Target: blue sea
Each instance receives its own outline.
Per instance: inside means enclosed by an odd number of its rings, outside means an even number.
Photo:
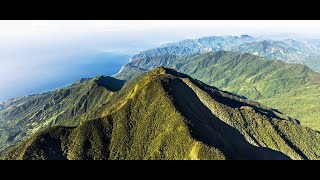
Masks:
[[[92,54],[77,55],[60,59],[55,63],[46,64],[45,61],[42,65],[38,66],[35,72],[39,72],[39,68],[43,68],[43,72],[36,74],[30,78],[22,79],[18,82],[13,82],[7,87],[2,87],[0,91],[0,102],[13,98],[18,97],[35,94],[41,93],[68,86],[69,85],[81,78],[91,78],[100,75],[105,75],[110,76],[116,74],[121,68],[124,65],[128,62],[131,55],[118,54],[110,53],[98,53]]]

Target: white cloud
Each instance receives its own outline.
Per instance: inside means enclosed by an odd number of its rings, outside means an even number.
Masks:
[[[213,21],[206,20],[202,21],[189,20],[179,21],[162,20],[134,21],[127,20],[121,21],[116,20],[100,21],[101,20],[93,21],[87,20],[85,21],[0,21],[0,59],[2,53],[14,52],[15,51],[20,52],[26,49],[41,47],[46,46],[49,44],[56,47],[66,46],[68,43],[75,47],[80,43],[84,47],[92,48],[98,40],[100,44],[111,44],[106,47],[97,46],[108,51],[107,47],[119,50],[119,53],[126,51],[133,53],[135,48],[129,47],[125,47],[127,41],[134,41],[141,44],[141,42],[150,45],[143,48],[155,47],[161,45],[161,42],[171,42],[187,38],[196,38],[204,36],[219,35],[235,35],[248,34],[258,37],[262,35],[272,35],[284,33],[297,35],[289,37],[303,37],[320,38],[320,21],[240,21],[225,21],[221,20]],[[139,50],[144,47],[138,47]]]
[[[170,31],[181,30],[187,31],[202,32],[206,31],[206,34],[210,33],[225,34],[252,33],[264,33],[277,32],[275,33],[283,32],[292,33],[315,34],[319,35],[320,25],[320,21],[280,21],[275,20],[269,21],[238,21],[240,20],[232,21],[224,21],[220,20],[214,21],[188,21],[186,20],[182,21],[160,20],[150,21],[152,20],[142,21],[138,21],[134,20],[130,21],[118,21],[114,20],[96,21],[87,20],[85,21],[0,21],[0,37],[34,36],[38,36],[50,34],[57,34],[78,35],[90,33],[100,33],[107,32],[105,33],[140,31],[161,31],[166,30]]]

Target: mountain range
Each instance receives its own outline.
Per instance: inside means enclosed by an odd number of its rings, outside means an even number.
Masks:
[[[292,64],[304,64],[308,66],[312,69],[316,71],[320,72],[320,64],[318,60],[320,60],[320,47],[315,43],[319,41],[299,41],[291,39],[285,39],[280,41],[264,40],[257,38],[252,37],[248,35],[242,35],[240,36],[213,36],[196,39],[189,39],[167,44],[160,46],[160,47],[144,51],[143,51],[136,55],[131,58],[131,62],[147,57],[154,57],[156,56],[167,55],[186,56],[205,53],[208,52],[214,52],[223,50],[244,53],[249,53],[263,57],[264,57],[270,60],[278,59]]]
[[[234,48],[230,49],[231,51],[245,53],[249,53],[270,59],[271,60],[275,59],[279,59],[290,63],[299,63],[299,59],[300,60],[304,57],[306,57],[317,54],[317,48],[309,44],[293,40],[287,39],[286,40],[280,41],[265,41],[267,40],[262,41],[242,44]]]
[[[177,42],[165,44],[157,48],[152,49],[140,52],[139,54],[133,56],[130,61],[138,60],[145,57],[152,57],[164,55],[172,55],[181,56],[197,54],[201,54],[207,52],[217,51],[231,48],[241,44],[255,42],[255,38],[247,35],[240,36],[213,36],[196,39],[188,39]]]
[[[44,159],[80,159],[89,160],[110,159],[114,160],[125,159],[216,159],[220,160],[225,159],[320,159],[320,134],[312,129],[301,126],[298,121],[257,103],[207,85],[184,74],[179,73],[171,69],[160,67],[141,75],[124,86],[107,103],[93,109],[87,113],[79,124],[71,127],[61,126],[50,127],[33,135],[27,140],[5,153],[3,159],[23,159],[27,160]]]
[[[248,98],[259,101],[294,117],[300,120],[303,124],[320,131],[320,121],[319,123],[320,112],[317,110],[320,105],[320,74],[313,71],[305,65],[293,64],[289,64],[279,60],[271,60],[247,53],[244,54],[240,53],[224,51],[204,53],[200,55],[184,56],[186,57],[169,55],[142,58],[131,62],[124,66],[120,72],[114,77],[129,80],[135,77],[142,72],[147,71],[159,66],[164,66],[173,68],[180,72],[185,73],[208,84]]]
[[[0,159],[46,160],[50,159],[69,160],[81,159],[85,160],[148,159],[282,159],[320,159],[320,123],[319,119],[320,93],[320,75],[316,70],[320,68],[317,64],[319,55],[316,41],[306,42],[287,39],[275,41],[257,39],[247,35],[240,36],[216,36],[184,40],[141,52],[131,58],[129,63],[122,67],[120,71],[112,77],[100,76],[93,78],[83,78],[64,88],[45,93],[17,98],[0,103]]]
[[[199,79],[207,83],[261,102],[269,104],[274,107],[301,120],[304,125],[320,130],[320,124],[318,121],[320,114],[317,110],[319,104],[317,100],[319,95],[318,76],[316,72],[320,67],[319,50],[318,41],[305,41],[305,42],[287,39],[281,41],[261,40],[245,35],[241,36],[226,36],[229,38],[239,39],[240,44],[225,46],[224,47],[230,55],[232,52],[244,54],[249,53],[253,55],[256,53],[257,57],[251,59],[263,59],[263,61],[235,61],[235,56],[224,56],[225,61],[221,61],[217,64],[209,59],[202,61],[201,65],[195,63],[199,57],[204,56],[209,53],[203,49],[202,53],[187,54],[180,54],[169,52],[161,54],[161,49],[175,45],[176,48],[185,44],[180,42],[190,41],[201,42],[205,41],[209,44],[215,44],[214,39],[224,39],[221,37],[203,38],[192,40],[186,40],[179,42],[166,45],[139,53],[126,65],[122,69],[116,76],[121,79],[129,79],[142,72],[160,66],[165,66],[170,67]],[[153,56],[151,52],[158,52],[157,56]],[[272,72],[276,73],[271,76],[266,76],[266,74],[272,74]],[[284,65],[286,63],[294,64],[292,66]],[[271,60],[271,62],[263,63],[267,60]],[[234,64],[240,62],[236,67]],[[231,74],[235,72],[238,76]],[[218,51],[212,51],[213,54]],[[252,42],[244,42],[247,40]],[[283,78],[283,74],[287,77]],[[299,64],[308,65],[303,66]]]

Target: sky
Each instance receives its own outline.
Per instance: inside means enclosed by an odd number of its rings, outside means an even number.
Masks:
[[[129,59],[133,55],[142,50],[159,46],[165,43],[176,41],[188,38],[196,38],[205,36],[232,35],[238,35],[247,34],[255,37],[266,36],[276,38],[280,38],[287,37],[296,39],[307,38],[320,38],[320,21],[230,21],[190,21],[186,20],[180,21],[127,21],[129,20],[117,21],[112,20],[106,21],[83,21],[79,20],[73,21],[54,21],[0,21],[0,101],[19,96],[37,93],[64,86],[84,76],[93,77],[100,74],[111,75],[117,72]]]

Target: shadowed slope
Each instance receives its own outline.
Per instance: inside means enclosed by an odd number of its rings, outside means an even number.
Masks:
[[[289,157],[279,152],[266,148],[253,146],[253,145],[247,142],[243,135],[241,135],[239,131],[222,121],[213,114],[199,99],[193,90],[186,85],[181,79],[177,79],[170,82],[164,86],[168,88],[169,95],[173,98],[174,104],[184,117],[189,120],[188,124],[192,135],[194,138],[212,147],[216,147],[226,154],[230,159],[290,159]]]

